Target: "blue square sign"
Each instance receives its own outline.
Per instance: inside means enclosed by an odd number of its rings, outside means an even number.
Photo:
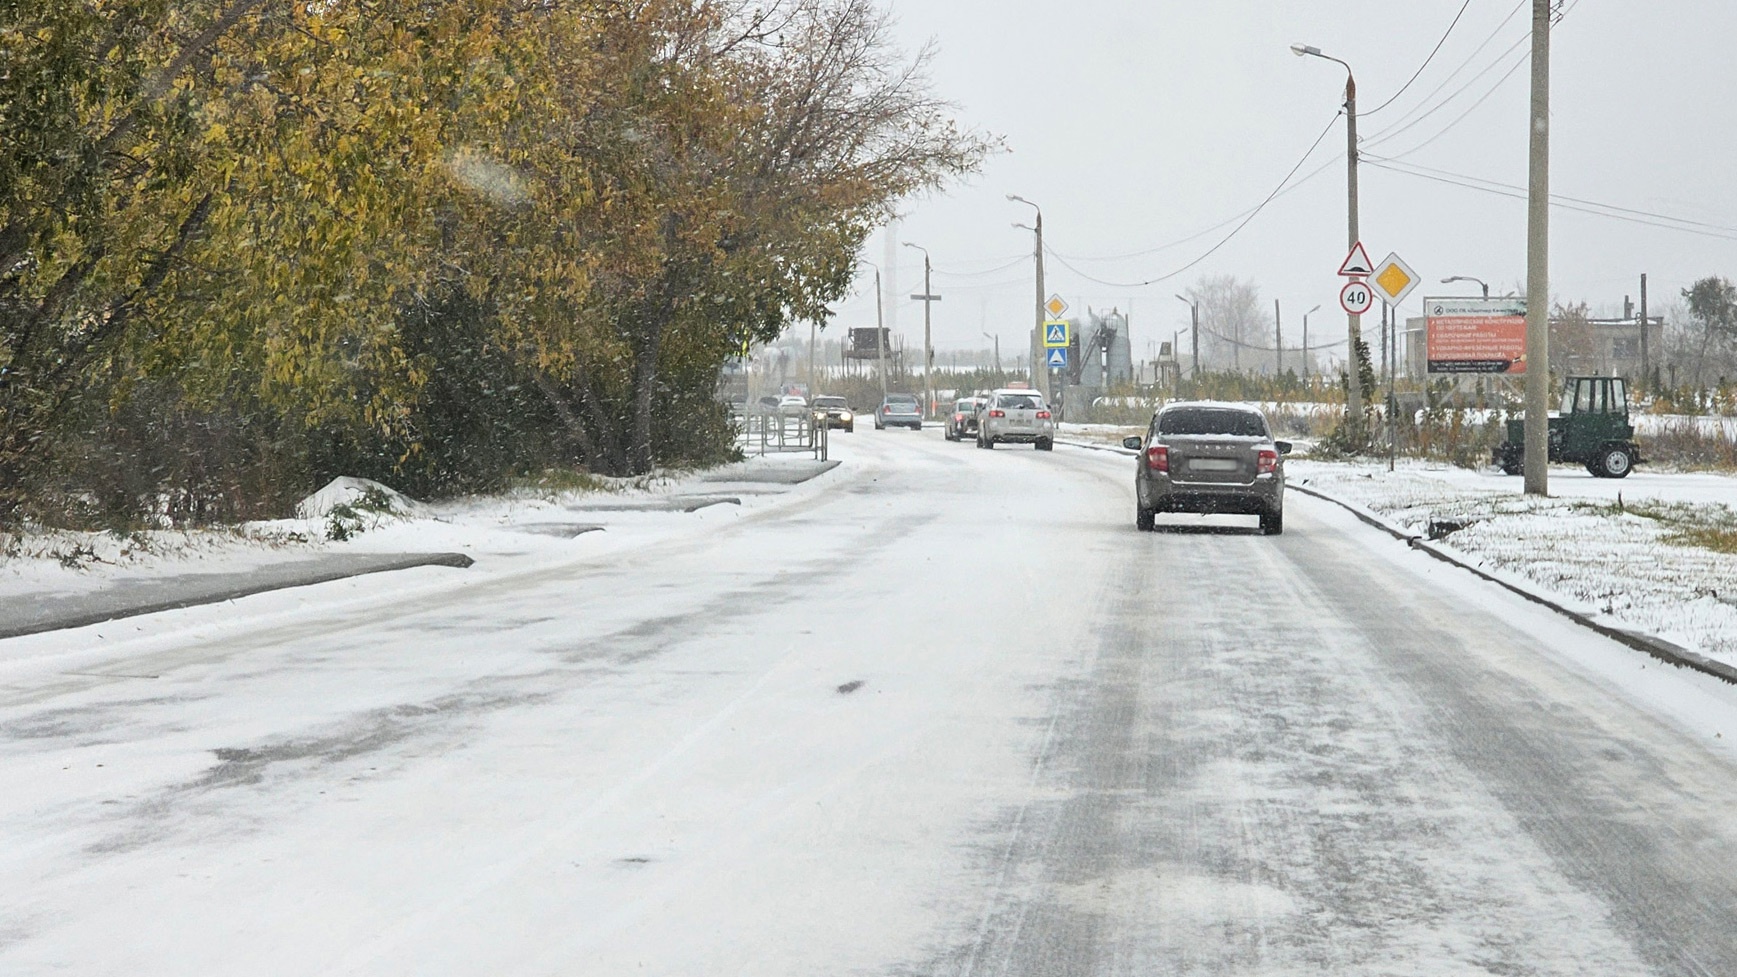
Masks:
[[[1046,351],[1046,365],[1051,369],[1062,369],[1068,366],[1068,350],[1064,348],[1053,348]]]

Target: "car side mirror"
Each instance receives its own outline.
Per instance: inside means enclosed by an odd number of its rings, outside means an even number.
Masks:
[[[1290,441],[1275,441],[1276,450],[1282,455],[1287,455],[1291,453],[1294,446]]]
[[[1142,438],[1135,436],[1131,436],[1123,439],[1122,445],[1125,449],[1138,451],[1142,446]]]

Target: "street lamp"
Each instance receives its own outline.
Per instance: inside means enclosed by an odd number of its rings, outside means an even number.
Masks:
[[[1192,365],[1191,376],[1197,383],[1200,371],[1199,348],[1199,330],[1198,303],[1177,293],[1175,297],[1180,301],[1189,306],[1191,310],[1192,348]]]
[[[932,413],[933,396],[932,367],[931,311],[933,303],[940,299],[932,292],[931,281],[931,262],[929,252],[921,246],[908,242],[903,242],[903,246],[921,251],[924,256],[924,293],[912,298],[923,302],[925,311],[924,322],[924,382],[925,388],[924,411],[925,418]]]
[[[1039,205],[1016,194],[1007,194],[1006,199],[1010,202],[1020,203],[1032,207],[1036,213],[1035,226],[1016,224],[1014,226],[1033,231],[1035,235],[1035,319],[1030,352],[1032,362],[1031,375],[1047,398],[1052,395],[1048,381],[1048,372],[1044,367],[1043,349],[1044,329],[1046,318],[1044,307],[1045,301],[1044,249],[1043,242],[1043,215]]]
[[[1462,276],[1456,275],[1441,279],[1441,283],[1446,284],[1458,282],[1472,282],[1477,284],[1481,287],[1484,300],[1489,298],[1489,285],[1480,279],[1470,276]]]
[[[986,332],[980,333],[986,338],[991,339],[993,343],[995,368],[998,374],[1001,372],[1001,363],[999,353],[999,336],[990,334]]]
[[[1311,315],[1322,307],[1318,304],[1303,315],[1302,354],[1303,378],[1306,383],[1309,378],[1309,365],[1308,320]]]
[[[1348,204],[1348,249],[1355,249],[1359,242],[1358,162],[1359,156],[1357,135],[1356,86],[1353,72],[1349,64],[1343,60],[1324,54],[1318,47],[1293,43],[1290,50],[1299,57],[1311,56],[1334,62],[1344,67],[1347,73],[1344,107],[1347,119]],[[1358,351],[1360,340],[1360,314],[1348,312],[1348,327],[1350,358],[1353,364],[1347,372],[1348,382],[1348,421],[1356,432],[1361,433],[1363,392],[1361,388],[1360,366]]]

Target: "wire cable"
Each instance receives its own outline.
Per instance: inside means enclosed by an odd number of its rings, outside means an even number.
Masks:
[[[932,267],[931,271],[934,275],[951,278],[962,278],[967,279],[985,277],[1001,273],[1032,260],[1032,255],[1025,254],[1012,261],[994,268],[975,272],[958,272]]]
[[[1737,228],[1730,227],[1616,206],[1579,198],[1551,194],[1551,206],[1558,209],[1719,239],[1737,241]],[[1368,158],[1369,165],[1399,174],[1520,200],[1528,199],[1527,188],[1485,179],[1403,163],[1393,164],[1379,158]]]
[[[1408,149],[1384,158],[1390,160],[1397,160],[1420,151],[1451,131],[1472,114],[1499,91],[1508,80],[1521,68],[1529,64],[1529,58],[1523,57],[1515,62],[1489,90],[1462,113],[1435,134]],[[1368,154],[1363,154],[1365,158],[1369,158]]]
[[[1054,257],[1065,267],[1077,275],[1096,284],[1116,288],[1140,288],[1176,277],[1203,262],[1233,239],[1274,199],[1282,193],[1295,175],[1305,164],[1333,128],[1343,112],[1336,113],[1296,163],[1274,189],[1254,208],[1219,242],[1195,259],[1169,273],[1139,282],[1131,283],[1119,283],[1096,278],[1079,270],[1046,245],[1045,253]]]
[[[1361,113],[1362,116],[1372,115],[1386,108],[1401,96],[1417,80],[1439,52],[1469,7],[1472,0],[1466,0],[1440,39],[1410,79],[1396,92],[1379,106]]]

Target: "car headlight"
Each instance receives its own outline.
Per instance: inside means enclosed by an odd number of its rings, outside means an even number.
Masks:
[[[840,416],[842,420],[847,421],[853,420],[853,413],[847,410],[842,412]]]

